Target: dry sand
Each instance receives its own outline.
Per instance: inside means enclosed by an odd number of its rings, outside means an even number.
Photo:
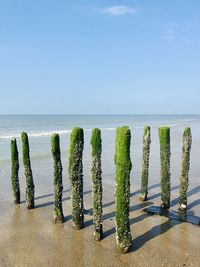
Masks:
[[[93,240],[93,230],[91,208],[91,189],[86,190],[84,195],[86,212],[85,217],[85,228],[79,231],[72,230],[70,212],[70,191],[65,191],[63,196],[64,200],[63,204],[66,222],[63,224],[54,224],[52,215],[53,205],[53,195],[51,194],[36,197],[36,209],[27,212],[24,201],[20,206],[15,207],[11,204],[5,205],[1,205],[0,226],[0,266],[77,266],[115,266],[144,266],[200,266],[200,227],[190,224],[158,216],[152,216],[142,211],[146,207],[160,203],[159,188],[159,184],[154,184],[149,192],[149,200],[143,203],[138,200],[138,192],[131,191],[130,215],[130,219],[133,243],[130,253],[122,255],[116,251],[115,232],[113,188],[108,186],[104,189],[104,237],[102,241],[98,242]],[[173,208],[176,209],[177,199],[176,199],[177,192],[171,195],[174,199]]]

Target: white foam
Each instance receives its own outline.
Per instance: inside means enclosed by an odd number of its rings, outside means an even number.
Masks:
[[[191,119],[187,118],[185,119],[181,119],[178,121],[183,122],[189,122],[196,121],[196,119]]]
[[[42,132],[30,133],[27,135],[30,137],[43,137],[50,136],[55,133],[62,135],[71,133],[71,130],[57,130],[53,131],[46,131]]]
[[[70,133],[72,131],[70,130],[58,130],[54,131],[47,131],[35,132],[31,132],[29,133],[28,131],[28,136],[31,137],[45,137],[50,136],[55,133],[57,133],[61,135]],[[19,133],[12,133],[10,134],[4,135],[0,135],[0,139],[5,139],[20,138],[21,136],[21,134]]]
[[[32,138],[42,137],[46,137],[50,136],[55,133],[58,133],[60,135],[70,134],[72,130],[71,129],[69,130],[60,130],[48,131],[32,132],[27,132],[28,136]],[[21,133],[8,133],[10,134],[6,134],[0,135],[0,139],[6,139],[19,138],[21,137]],[[102,128],[102,131],[113,131],[116,129],[114,128]],[[90,132],[93,130],[89,128],[88,129],[84,129],[85,132]]]

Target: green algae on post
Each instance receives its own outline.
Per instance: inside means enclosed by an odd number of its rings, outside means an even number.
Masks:
[[[60,144],[60,139],[58,134],[56,133],[52,135],[51,140],[51,151],[53,156],[54,162],[54,221],[57,222],[63,223],[64,222],[64,218],[62,206],[62,193],[63,189],[62,178],[62,165],[61,161]]]
[[[18,153],[17,142],[15,138],[11,140],[11,179],[13,192],[14,202],[16,204],[20,204],[20,192],[19,177],[18,172],[19,174],[19,162]]]
[[[116,135],[115,154],[116,176],[116,186],[115,197],[116,219],[116,236],[117,246],[120,252],[124,253],[128,252],[132,242],[132,238],[130,229],[129,216],[130,191],[130,172],[132,168],[132,165],[130,156],[130,152],[131,134],[129,127],[125,126],[116,129]]]
[[[23,162],[25,171],[26,185],[26,191],[25,195],[26,201],[27,209],[32,209],[35,207],[34,200],[35,189],[32,172],[31,165],[30,157],[29,152],[29,145],[28,136],[26,132],[22,132],[21,136],[22,142],[22,146]]]
[[[187,208],[187,193],[189,182],[189,177],[190,161],[190,157],[192,141],[192,137],[191,130],[190,128],[186,128],[184,131],[183,136],[182,159],[182,165],[180,181],[180,187],[179,194],[180,192],[179,201],[179,211],[184,213]]]
[[[94,232],[94,239],[99,242],[102,238],[103,230],[102,223],[103,225],[102,212],[102,177],[101,160],[102,146],[101,133],[100,129],[96,128],[92,130],[91,140],[92,150],[92,169],[91,167],[92,175],[92,179],[93,185],[92,189],[93,207],[93,212]]]
[[[69,173],[69,177],[71,189],[72,209],[72,218],[73,228],[78,230],[83,228],[84,224],[83,203],[83,170],[82,159],[83,155],[84,139],[84,133],[82,128],[77,127],[72,130],[70,138],[69,161],[69,167],[68,169]]]
[[[150,151],[151,137],[150,128],[149,126],[145,126],[144,128],[143,141],[143,148],[142,165],[142,170],[141,185],[141,189],[140,198],[142,201],[146,201],[147,200],[148,190],[149,171],[149,161]]]
[[[160,160],[161,166],[160,170],[161,180],[161,200],[162,202],[160,207],[168,209],[170,206],[170,199],[171,191],[170,193],[171,188],[170,183],[170,175],[171,177],[170,168],[170,158],[171,154],[170,149],[170,128],[168,127],[160,127],[158,131],[159,135],[160,143]]]

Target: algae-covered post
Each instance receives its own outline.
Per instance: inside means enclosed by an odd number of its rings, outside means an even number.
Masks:
[[[170,128],[168,127],[160,127],[158,131],[159,132],[160,146],[160,159],[161,167],[160,171],[161,177],[161,200],[162,202],[161,207],[167,209],[170,207],[170,194],[171,196],[170,188],[171,190],[170,181],[170,175],[171,177],[170,170],[170,158],[171,154],[170,149]]]
[[[18,153],[17,142],[15,138],[11,140],[11,178],[13,193],[14,199],[14,203],[16,204],[20,204],[20,191],[19,178],[18,174],[19,170],[19,162]]]
[[[101,133],[100,129],[96,128],[92,130],[91,140],[92,150],[92,170],[91,168],[92,173],[92,177],[93,185],[92,189],[93,207],[93,212],[94,232],[94,239],[97,241],[101,240],[102,236],[103,229],[102,228],[102,178],[101,173],[102,175],[101,162],[102,142],[101,137]]]
[[[56,133],[52,135],[51,140],[51,151],[53,156],[54,162],[54,221],[57,222],[61,222],[61,224],[64,220],[64,218],[62,206],[62,193],[63,189],[62,178],[62,166],[61,159],[60,146],[60,142],[59,135]]]
[[[144,128],[143,141],[143,148],[142,165],[142,170],[141,185],[141,189],[140,198],[142,201],[146,201],[147,200],[148,190],[149,169],[149,163],[150,149],[151,137],[150,128],[149,126],[145,126]]]
[[[21,136],[22,142],[22,146],[23,162],[25,171],[26,183],[26,191],[25,195],[26,201],[27,209],[33,209],[35,206],[34,202],[34,198],[35,188],[33,178],[31,167],[30,157],[29,152],[29,145],[28,136],[26,132],[22,132]]]
[[[190,160],[190,156],[192,141],[192,137],[191,130],[190,128],[186,128],[184,131],[183,136],[182,158],[182,167],[180,181],[180,189],[179,206],[179,210],[180,212],[184,212],[187,208],[187,193],[189,182],[189,178]]]
[[[116,240],[118,249],[123,253],[127,253],[131,245],[132,239],[130,228],[129,219],[129,213],[130,191],[130,173],[132,166],[130,155],[130,151],[131,133],[129,127],[125,126],[123,127],[117,128],[116,133],[115,157],[116,171],[116,186],[115,197],[116,219]]]
[[[70,138],[70,147],[69,151],[70,155],[69,158],[69,176],[71,189],[72,209],[72,216],[73,228],[76,229],[82,229],[84,225],[83,203],[83,170],[82,159],[83,155],[84,139],[84,133],[82,128],[76,127],[77,128],[73,128]]]

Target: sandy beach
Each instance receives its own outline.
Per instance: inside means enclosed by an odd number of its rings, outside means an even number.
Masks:
[[[199,243],[200,235],[199,226],[195,226],[190,224],[158,216],[151,216],[143,211],[144,208],[155,204],[159,204],[159,186],[155,185],[150,191],[149,200],[142,204],[138,199],[138,192],[131,192],[130,216],[130,220],[133,243],[130,253],[121,256],[116,250],[114,214],[114,205],[111,188],[104,189],[104,237],[102,241],[98,242],[93,240],[93,231],[91,203],[91,194],[90,190],[85,190],[85,228],[79,231],[72,230],[71,224],[69,192],[65,192],[63,206],[64,206],[65,220],[65,224],[54,224],[52,215],[53,203],[53,199],[52,194],[36,197],[36,209],[27,211],[24,203],[19,207],[14,207],[10,204],[4,206],[2,212],[3,216],[0,221],[0,265],[3,266],[199,266],[200,259],[199,250]]]

